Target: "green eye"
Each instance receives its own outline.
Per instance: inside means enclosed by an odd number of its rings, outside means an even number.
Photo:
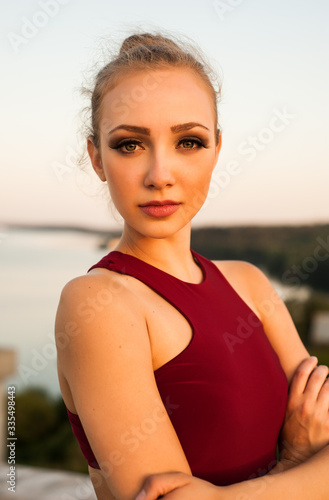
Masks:
[[[201,140],[196,138],[186,138],[179,141],[178,146],[183,149],[194,150],[200,149],[201,147],[205,147],[205,146]]]
[[[122,153],[127,154],[132,153],[138,150],[139,149],[144,149],[142,145],[142,142],[136,140],[130,139],[123,139],[125,140],[120,140],[120,141],[113,144],[110,143],[109,145],[111,149],[115,149]]]
[[[190,140],[186,140],[182,142],[183,148],[188,149],[192,149],[194,145],[194,143],[195,141]]]
[[[126,150],[130,152],[135,151],[136,149],[136,145],[137,147],[136,143],[127,143],[122,147],[125,147]]]

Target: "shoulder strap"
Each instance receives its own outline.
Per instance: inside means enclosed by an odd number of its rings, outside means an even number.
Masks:
[[[189,320],[196,317],[201,307],[211,307],[209,300],[213,295],[214,290],[209,290],[209,279],[208,274],[213,270],[207,264],[207,262],[213,266],[211,262],[192,251],[193,257],[195,257],[203,272],[204,277],[203,282],[199,284],[187,283],[133,256],[116,251],[112,251],[89,269],[100,267],[124,274],[132,276],[141,281],[151,288],[164,298],[176,308]]]

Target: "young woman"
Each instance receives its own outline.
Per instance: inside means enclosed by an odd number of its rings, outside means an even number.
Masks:
[[[112,200],[124,220],[124,228],[118,246],[85,274],[71,281],[63,288],[56,320],[59,382],[73,430],[88,461],[90,474],[98,499],[133,500],[146,482],[139,498],[154,499],[161,495],[169,499],[321,499],[328,498],[327,477],[329,462],[329,396],[328,369],[309,356],[298,336],[288,312],[264,275],[256,267],[244,262],[211,262],[190,249],[191,221],[206,199],[212,173],[220,153],[221,137],[217,122],[217,93],[212,84],[207,66],[200,55],[161,35],[132,35],[125,40],[118,55],[98,73],[91,101],[91,128],[87,141],[88,152],[95,172],[108,185]],[[281,461],[276,462],[276,446],[281,428]]]

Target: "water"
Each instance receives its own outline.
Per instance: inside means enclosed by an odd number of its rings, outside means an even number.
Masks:
[[[97,247],[102,239],[98,235],[73,231],[65,231],[14,229],[1,229],[0,234],[0,348],[11,348],[17,351],[17,373],[6,380],[6,384],[13,385],[19,390],[34,386],[42,387],[54,395],[59,394],[56,366],[56,355],[54,341],[54,324],[57,306],[62,288],[70,279],[83,274],[108,251]]]
[[[89,268],[109,251],[98,248],[104,237],[90,233],[70,231],[8,229],[0,231],[0,348],[14,348],[18,354],[16,375],[7,379],[7,385],[16,385],[17,391],[33,386],[42,387],[54,395],[59,395],[60,391],[57,378],[56,355],[54,340],[54,324],[57,307],[62,287],[72,278],[86,273]],[[304,286],[297,290],[273,281],[274,286],[284,299],[292,293],[296,299],[298,294],[310,293]],[[304,296],[299,300],[305,300]]]

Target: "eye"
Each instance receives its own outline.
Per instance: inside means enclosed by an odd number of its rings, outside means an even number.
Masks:
[[[137,146],[137,144],[135,143],[126,143],[126,144],[122,146],[127,152],[131,152],[136,150]],[[120,149],[122,149],[121,147]]]
[[[144,149],[142,148],[142,144],[141,142],[134,139],[125,139],[125,140],[118,141],[120,142],[114,144],[110,144],[110,148],[119,150],[121,153],[128,154],[133,153],[139,149]]]
[[[205,149],[206,146],[200,139],[196,138],[183,138],[185,139],[181,139],[178,143],[178,147],[181,149],[193,150],[194,149],[199,149],[202,147],[204,147]]]

